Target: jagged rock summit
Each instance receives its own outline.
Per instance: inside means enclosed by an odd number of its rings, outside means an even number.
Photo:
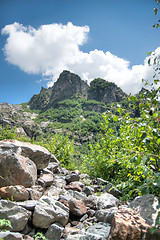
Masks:
[[[84,97],[87,95],[88,86],[86,82],[85,82],[77,75],[68,71],[63,71],[60,75],[57,81],[54,85],[52,91],[51,97],[49,103],[50,106],[52,106],[55,102],[65,100],[63,99],[71,98],[73,95],[78,94],[79,94]]]
[[[42,109],[40,110],[46,109],[52,107],[57,103],[55,102],[61,101],[67,99],[69,99],[78,95],[79,96],[85,98],[89,100],[93,100],[105,103],[106,104],[114,102],[119,102],[123,100],[123,98],[127,96],[128,95],[124,93],[121,88],[119,88],[116,84],[112,83],[100,78],[95,79],[91,82],[90,86],[83,80],[77,75],[66,70],[64,70],[60,75],[58,79],[54,84],[53,87],[46,89],[47,88],[42,88],[40,93],[36,95],[33,96],[29,102],[29,105],[31,109]]]

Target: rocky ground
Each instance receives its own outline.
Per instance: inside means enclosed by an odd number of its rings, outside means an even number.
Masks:
[[[160,240],[160,234],[159,230],[151,236],[150,229],[155,223],[158,213],[158,198],[153,195],[140,196],[136,198],[131,202],[124,203],[119,200],[121,192],[115,188],[109,183],[100,178],[96,179],[91,179],[87,174],[82,174],[77,170],[73,172],[61,167],[59,161],[43,147],[13,140],[0,141],[0,219],[6,219],[10,220],[12,227],[5,231],[0,231],[0,238],[11,240],[33,239],[33,236],[38,232],[43,232],[44,236],[50,240],[70,240],[74,239],[81,240],[139,240],[143,239]]]

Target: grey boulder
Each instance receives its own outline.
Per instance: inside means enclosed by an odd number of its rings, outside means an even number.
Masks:
[[[148,195],[139,196],[134,199],[130,204],[130,207],[133,209],[143,217],[149,225],[153,225],[154,227],[155,223],[158,213],[158,207],[159,203],[158,201],[158,197],[157,197],[152,194],[146,194]]]
[[[31,212],[28,211],[22,207],[18,206],[16,203],[6,200],[0,200],[0,219],[5,219],[10,220],[12,226],[12,230],[18,232],[18,231],[22,231],[25,227],[28,221],[31,216]]]
[[[45,229],[49,227],[52,223],[57,222],[64,226],[67,224],[69,217],[69,210],[66,206],[59,202],[55,200],[51,197],[43,196],[39,201],[35,208],[33,215],[33,219],[32,222],[34,226],[40,228]]]

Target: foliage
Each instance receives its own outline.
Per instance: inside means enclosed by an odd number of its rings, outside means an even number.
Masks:
[[[159,8],[160,0],[155,0],[157,4],[157,6],[158,7],[154,8],[154,12],[156,16],[157,15],[159,11],[160,7]],[[159,25],[160,21],[159,19],[157,24],[156,22],[152,27],[155,28],[159,28],[160,24]]]
[[[49,151],[50,152],[55,155],[60,162],[62,166],[64,166],[68,168],[74,168],[73,159],[73,153],[74,149],[73,146],[73,141],[71,141],[65,133],[58,133],[57,131],[57,133],[47,138],[37,139],[35,143],[44,147],[48,149]]]
[[[160,164],[160,134],[159,117],[160,115],[158,98],[159,94],[159,89],[152,85],[152,89],[148,90],[143,90],[139,98],[132,96],[131,95],[129,101],[137,107],[137,101],[139,105],[140,117],[138,118],[133,118],[127,113],[123,114],[123,109],[118,108],[119,116],[106,114],[104,115],[105,123],[103,126],[103,133],[100,134],[100,140],[94,145],[90,145],[90,154],[84,157],[83,167],[91,176],[103,178],[110,181],[121,189],[125,198],[133,198],[138,194],[153,193],[159,196],[160,192],[160,170],[159,172]],[[110,124],[112,122],[118,123],[119,128],[117,130],[112,128]],[[155,81],[154,85],[159,83]]]
[[[96,107],[94,108],[104,107],[104,104],[101,103],[96,101],[88,101],[85,99],[76,98],[78,99],[67,99],[56,103],[56,104],[55,108],[51,108],[41,113],[37,116],[36,121],[37,123],[41,123],[42,121],[49,122],[48,129],[57,129],[61,128],[76,132],[81,135],[88,135],[92,132],[99,132],[101,129],[101,122],[103,122],[103,119],[101,113],[97,112],[91,108],[92,109],[88,110],[88,106],[90,105],[90,102],[92,102],[92,106]]]
[[[0,140],[9,139],[16,139],[17,138],[17,134],[15,132],[15,128],[11,128],[10,126],[4,127],[0,125]]]
[[[7,230],[12,228],[10,220],[2,219],[0,219],[0,231],[7,231]]]
[[[114,83],[106,81],[106,80],[99,78],[94,79],[92,82],[91,82],[89,91],[91,91],[97,88],[106,88],[114,86],[116,86]]]
[[[38,232],[34,235],[34,239],[37,240],[48,240],[48,238],[46,238],[42,232]]]

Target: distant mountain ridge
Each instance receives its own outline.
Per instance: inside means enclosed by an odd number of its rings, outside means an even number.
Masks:
[[[123,99],[128,95],[121,90],[116,84],[112,83],[100,78],[95,79],[91,82],[90,86],[76,74],[70,72],[66,70],[64,70],[60,75],[59,77],[52,87],[47,89],[46,88],[42,88],[39,94],[34,95],[30,100],[29,103],[30,109],[35,110],[45,110],[51,107],[54,107],[55,105],[58,101],[62,101],[66,99],[74,98],[76,96],[83,97],[81,98],[85,98],[88,100],[93,100],[105,103],[105,104],[118,102],[123,101]]]

